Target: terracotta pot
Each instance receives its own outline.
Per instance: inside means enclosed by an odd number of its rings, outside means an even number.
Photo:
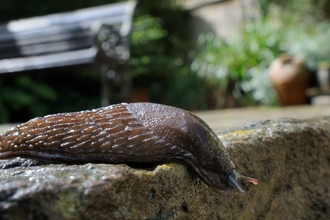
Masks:
[[[269,75],[270,79],[273,84],[276,91],[278,95],[279,101],[282,106],[297,105],[305,104],[309,101],[306,95],[306,90],[309,86],[309,82],[311,78],[311,73],[304,64],[301,59],[291,55],[285,54],[281,55],[271,63],[269,70]]]

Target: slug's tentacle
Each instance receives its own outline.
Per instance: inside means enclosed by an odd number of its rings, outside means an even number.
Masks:
[[[258,185],[258,180],[253,178],[242,175],[241,174],[239,179],[244,182],[248,182],[254,184],[254,185]]]
[[[136,103],[128,104],[124,103],[93,110],[70,113],[62,113],[33,119],[7,131],[4,135],[0,135],[0,159],[17,156],[28,157],[59,162],[79,163],[84,162],[131,163],[156,163],[177,162],[185,165],[191,169],[203,182],[212,187],[219,189],[235,188],[244,193],[236,180],[240,179],[257,185],[257,180],[240,175],[235,169],[227,151],[216,135],[206,123],[196,116],[187,111],[169,106],[150,103]]]

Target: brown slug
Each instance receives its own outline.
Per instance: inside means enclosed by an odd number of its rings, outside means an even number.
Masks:
[[[99,162],[114,163],[160,163],[175,162],[188,166],[205,184],[218,189],[227,190],[236,188],[244,195],[244,191],[237,182],[237,178],[258,185],[258,180],[241,175],[236,171],[227,151],[217,136],[203,120],[187,111],[169,106],[150,103],[123,103],[87,111],[57,114],[36,118],[12,128],[0,137],[0,159],[5,159],[16,156],[71,163]]]

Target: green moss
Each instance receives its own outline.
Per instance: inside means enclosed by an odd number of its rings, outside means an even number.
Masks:
[[[57,213],[61,213],[64,220],[65,219],[77,219],[79,218],[78,214],[81,213],[82,209],[81,198],[80,200],[79,195],[77,192],[73,191],[69,191],[69,192],[61,194],[61,195],[58,200],[54,203],[54,211],[55,209]]]

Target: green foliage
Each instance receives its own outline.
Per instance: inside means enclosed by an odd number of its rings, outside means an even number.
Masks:
[[[141,15],[135,19],[134,26],[131,38],[132,55],[130,61],[132,75],[135,88],[143,87],[144,88],[148,88],[150,92],[150,101],[169,104],[188,109],[205,109],[207,105],[206,90],[200,87],[204,87],[197,74],[189,70],[189,68],[185,67],[181,58],[172,54],[168,49],[175,49],[174,45],[169,45],[168,41],[169,33],[162,27],[160,19],[149,15]]]
[[[13,122],[20,122],[25,121],[34,117],[41,116],[52,113],[76,111],[84,109],[91,109],[99,106],[100,101],[99,94],[99,84],[95,75],[91,72],[90,67],[86,72],[86,69],[79,68],[78,70],[70,69],[55,69],[41,72],[39,71],[24,75],[7,74],[0,78],[0,123]]]
[[[132,71],[132,76],[138,88],[140,86],[145,86],[150,84],[150,79],[157,78],[161,77],[162,72],[159,67],[164,65],[164,69],[168,68],[166,62],[168,59],[164,53],[165,51],[165,46],[161,41],[166,37],[167,33],[160,25],[160,20],[149,15],[143,15],[136,18],[134,22],[133,33],[132,31],[131,40],[132,53],[131,55],[130,64]]]
[[[192,65],[192,69],[198,71],[199,75],[207,79],[222,91],[231,93],[239,106],[256,105],[260,104],[265,105],[276,105],[276,97],[273,89],[268,77],[268,67],[273,60],[281,53],[288,53],[302,57],[306,60],[307,65],[312,69],[316,69],[317,63],[324,60],[329,60],[330,47],[326,46],[330,38],[330,25],[329,21],[319,22],[312,15],[304,15],[304,20],[301,19],[301,10],[295,13],[291,11],[286,11],[275,5],[268,8],[267,14],[264,18],[245,23],[241,34],[229,42],[225,41],[211,33],[201,35],[198,40],[199,48],[199,52]],[[217,107],[223,107],[226,103],[219,103]]]
[[[307,65],[310,69],[315,71],[317,68],[319,63],[324,62],[330,61],[330,48],[329,44],[330,34],[330,21],[323,21],[323,22],[303,24],[288,32],[287,40],[283,46],[286,47],[288,52],[294,54],[301,56],[305,60]]]
[[[0,88],[1,86],[0,95],[0,122],[3,123],[9,121],[11,112],[22,112],[22,110],[29,113],[34,117],[45,114],[49,112],[50,108],[49,104],[57,99],[57,93],[50,87],[42,83],[37,82],[32,80],[26,76],[21,76],[14,78],[13,82],[9,82],[10,85],[5,84],[4,80],[0,79]]]
[[[154,81],[151,85],[150,89],[151,93],[150,101],[155,102],[173,105],[184,109],[195,110],[208,109],[210,105],[210,98],[209,94],[212,92],[205,81],[200,78],[196,73],[191,71],[186,67],[177,67],[174,71],[169,74],[166,82],[162,81]]]
[[[273,105],[275,102],[274,95],[268,92],[272,89],[270,83],[267,82],[267,72],[263,71],[276,56],[281,53],[280,45],[282,38],[281,34],[275,35],[272,33],[280,33],[276,27],[265,25],[263,21],[247,24],[244,28],[243,33],[228,43],[226,43],[218,37],[211,33],[199,36],[198,44],[202,48],[194,61],[192,65],[192,69],[198,71],[201,77],[207,78],[212,83],[217,84],[222,91],[226,91],[229,87],[229,83],[234,83],[231,93],[235,99],[239,102],[239,105],[251,105],[258,104]],[[218,107],[223,107],[226,103],[219,103]],[[258,78],[256,75],[264,75]]]
[[[260,6],[261,12],[265,18],[266,17],[272,14],[272,11],[275,4],[277,6],[294,16],[300,16],[300,19],[304,19],[308,17],[312,16],[317,19],[322,20],[326,17],[328,17],[329,19],[330,13],[329,15],[330,9],[330,1],[328,0],[289,0],[291,1],[283,0],[258,0]]]

